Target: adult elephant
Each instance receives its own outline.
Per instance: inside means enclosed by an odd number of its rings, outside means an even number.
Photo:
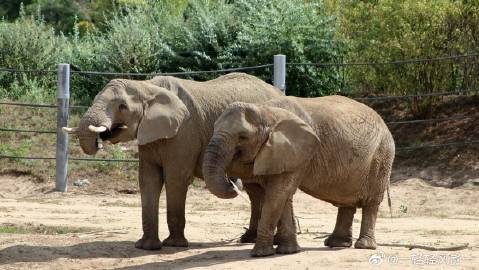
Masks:
[[[81,147],[86,154],[94,155],[98,150],[98,137],[113,143],[124,142],[137,138],[139,153],[139,184],[141,194],[143,237],[134,244],[138,248],[150,250],[161,248],[162,244],[166,246],[187,246],[188,242],[184,235],[185,219],[185,202],[187,189],[194,176],[202,178],[202,166],[203,154],[213,132],[214,123],[227,105],[235,101],[252,102],[259,102],[283,95],[278,89],[253,76],[241,73],[231,73],[203,83],[166,76],[160,76],[144,81],[117,79],[111,80],[95,98],[91,106],[80,121],[80,126],[75,129],[65,128],[78,136]],[[159,197],[164,184],[166,188],[168,236],[162,243],[158,236],[158,211]],[[252,196],[252,228],[245,234],[244,241],[253,240],[250,233],[256,230],[260,201],[255,198],[259,196]],[[237,195],[231,185],[218,184],[209,188],[222,198],[232,198]]]
[[[299,251],[292,215],[292,197],[298,188],[314,197],[331,203],[339,208],[334,232],[325,240],[325,245],[332,247],[350,247],[352,243],[352,223],[356,208],[362,208],[361,230],[355,248],[376,249],[376,244],[374,232],[378,207],[388,186],[395,150],[393,138],[385,123],[375,111],[365,105],[345,97],[337,96],[330,97],[310,98],[281,97],[259,104],[249,104],[238,102],[230,105],[215,123],[215,131],[206,151],[203,168],[203,174],[208,187],[216,187],[210,191],[220,196],[218,185],[228,186],[224,176],[226,172],[242,176],[244,185],[258,184],[265,190],[264,198],[255,247],[252,251],[252,256],[265,256],[274,254],[273,243],[273,232],[278,225],[278,232],[275,237],[278,241],[277,253],[293,253]]]

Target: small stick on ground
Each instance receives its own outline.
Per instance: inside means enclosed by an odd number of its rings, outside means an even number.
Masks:
[[[469,247],[469,243],[466,243],[458,246],[444,247],[435,247],[423,245],[417,245],[397,244],[377,244],[380,246],[401,247],[404,247],[410,249],[408,250],[417,249],[422,249],[430,251],[456,251],[466,249]]]

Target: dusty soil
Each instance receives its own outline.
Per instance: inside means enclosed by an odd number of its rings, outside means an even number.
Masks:
[[[474,269],[479,268],[479,187],[471,183],[452,189],[434,187],[419,179],[411,179],[393,184],[391,190],[393,202],[393,218],[389,217],[387,203],[382,204],[377,225],[378,250],[332,249],[323,246],[323,239],[333,230],[336,208],[300,192],[295,195],[294,208],[299,222],[298,239],[303,251],[292,255],[277,255],[265,258],[251,258],[249,254],[252,244],[240,244],[236,241],[248,224],[249,204],[239,197],[232,200],[219,200],[202,187],[191,187],[187,199],[187,216],[186,235],[190,242],[190,248],[177,248],[165,247],[158,251],[142,251],[134,248],[134,242],[141,236],[140,201],[138,194],[122,194],[117,192],[93,193],[74,187],[65,194],[47,191],[53,187],[53,183],[41,183],[24,175],[0,175],[0,229],[22,227],[62,228],[62,229],[14,231],[0,233],[0,269],[313,269],[326,268],[351,269],[372,268],[370,260],[383,258],[380,268],[417,268],[419,263],[438,264],[443,268]],[[446,248],[468,244],[467,248],[456,251],[431,251],[420,249],[409,250],[407,246],[412,244],[440,248]],[[165,196],[161,196],[160,209],[160,234],[162,238],[167,237]],[[357,237],[359,230],[361,210],[357,212],[354,222],[353,233]],[[397,258],[397,263],[388,262],[389,258]]]

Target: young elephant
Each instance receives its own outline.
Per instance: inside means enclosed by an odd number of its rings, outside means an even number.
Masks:
[[[365,105],[345,97],[337,96],[328,97],[310,98],[280,97],[261,104],[232,103],[223,113],[215,124],[213,136],[206,150],[203,166],[203,174],[208,187],[221,183],[226,186],[225,172],[243,176],[244,185],[256,183],[262,186],[265,190],[256,243],[252,252],[252,256],[265,256],[274,254],[273,243],[274,230],[278,223],[278,244],[277,253],[291,253],[299,251],[291,212],[292,196],[298,188],[314,197],[331,203],[339,208],[335,229],[325,242],[328,247],[350,247],[352,243],[352,223],[356,208],[363,208],[360,236],[355,244],[356,248],[376,249],[374,231],[378,208],[383,198],[384,191],[388,186],[395,150],[393,138],[384,122],[376,112]]]
[[[278,89],[253,76],[241,73],[231,73],[209,81],[200,82],[165,76],[159,76],[144,81],[116,79],[109,82],[95,98],[92,105],[81,119],[79,128],[65,130],[76,134],[79,138],[80,146],[86,154],[94,155],[98,150],[98,138],[115,143],[138,139],[139,161],[139,185],[141,194],[143,237],[136,242],[135,247],[149,250],[161,248],[162,244],[168,246],[187,246],[188,242],[184,235],[185,219],[185,201],[188,187],[194,176],[201,178],[203,154],[213,132],[214,123],[228,105],[234,101],[253,102],[260,102],[284,95]],[[169,235],[162,243],[158,236],[158,218],[159,196],[164,185],[166,187],[167,219]],[[231,198],[237,196],[231,185],[220,185],[215,189],[216,195],[225,198]],[[255,232],[259,209],[260,200],[252,200],[252,213],[251,232]],[[246,240],[254,240],[250,233]]]

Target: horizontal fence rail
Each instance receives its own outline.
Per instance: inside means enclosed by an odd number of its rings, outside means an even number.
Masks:
[[[474,141],[458,142],[449,143],[439,144],[430,144],[414,146],[406,147],[400,147],[396,148],[396,150],[403,151],[420,149],[429,148],[442,148],[452,146],[468,145],[475,144],[479,144],[479,140],[472,140]]]
[[[83,161],[104,162],[119,162],[132,163],[136,163],[140,161],[137,159],[112,159],[104,158],[106,159],[100,158],[90,158],[72,157],[68,157],[69,161]],[[57,158],[53,157],[41,157],[21,156],[1,155],[0,154],[0,159],[17,159],[38,160],[54,160]]]
[[[354,97],[353,99],[360,101],[367,100],[381,100],[400,99],[408,99],[412,98],[429,97],[447,96],[462,95],[471,94],[475,94],[479,93],[479,91],[477,90],[456,90],[458,91],[442,92],[422,93],[406,95],[396,96],[387,96],[365,97]]]
[[[388,65],[409,64],[413,64],[445,61],[450,60],[479,57],[479,53],[471,53],[469,54],[447,56],[431,58],[412,59],[378,62],[362,62],[340,63],[304,63],[294,62],[286,63],[287,66],[309,66],[324,67],[347,66],[365,66]],[[166,75],[164,76],[173,75],[190,75],[210,73],[232,72],[233,71],[251,70],[264,68],[273,67],[272,63],[263,65],[248,67],[231,68],[205,71],[172,72],[158,73],[131,73],[109,72],[88,71],[72,70],[71,73],[90,75],[109,75],[132,76],[153,76]],[[45,73],[56,74],[57,70],[26,69],[21,69],[4,67],[0,67],[0,72],[21,73]]]
[[[479,140],[472,140],[474,141],[456,142],[440,144],[426,144],[414,146],[402,147],[397,147],[395,151],[407,151],[420,149],[431,148],[446,148],[452,146],[470,145],[479,144]],[[136,163],[140,161],[137,159],[119,159],[97,158],[90,158],[72,157],[68,157],[69,161],[75,161],[98,162],[115,162],[132,163]],[[55,157],[42,157],[20,156],[4,155],[0,155],[0,159],[14,159],[47,160],[55,160]]]
[[[56,108],[59,106],[52,104],[40,104],[28,103],[10,102],[0,102],[0,105],[21,106],[19,107],[31,107],[36,108],[34,107],[43,108]],[[88,106],[76,105],[70,105],[69,108],[80,109],[85,109],[89,108]]]
[[[474,119],[474,117],[461,116],[459,117],[440,118],[428,119],[406,120],[402,121],[390,121],[385,123],[388,124],[393,125],[398,124],[418,124],[425,123],[442,122],[449,121],[468,120]]]
[[[86,71],[71,71],[72,74],[89,75],[95,75],[118,76],[183,76],[203,74],[218,73],[223,73],[239,71],[248,71],[273,67],[273,64],[267,64],[263,65],[247,67],[231,68],[214,70],[204,71],[199,71],[177,72],[153,73],[128,73],[108,72]]]
[[[58,72],[55,70],[50,70],[32,69],[22,69],[10,68],[0,67],[0,72],[17,73],[27,73],[46,74],[55,74]]]
[[[56,134],[56,131],[38,130],[23,129],[7,128],[0,128],[0,131],[7,132],[12,132],[29,133],[37,133],[52,134]]]
[[[334,63],[287,63],[287,66],[305,66],[326,67],[350,66],[368,66],[387,65],[410,64],[417,64],[424,63],[437,62],[449,60],[454,60],[468,58],[478,57],[479,53],[474,53],[470,54],[458,55],[452,56],[438,57],[434,58],[414,59],[410,59],[385,62],[370,62]]]
[[[459,117],[439,118],[424,119],[406,120],[400,120],[402,121],[393,120],[385,122],[386,124],[391,125],[397,125],[402,124],[400,125],[416,124],[429,123],[442,122],[453,121],[466,120],[470,120],[475,119],[475,117],[463,116],[457,116]],[[31,133],[39,133],[52,134],[56,134],[56,131],[50,130],[51,131],[45,130],[34,130],[28,129],[8,128],[4,128],[0,127],[0,131],[4,132],[8,132]]]

